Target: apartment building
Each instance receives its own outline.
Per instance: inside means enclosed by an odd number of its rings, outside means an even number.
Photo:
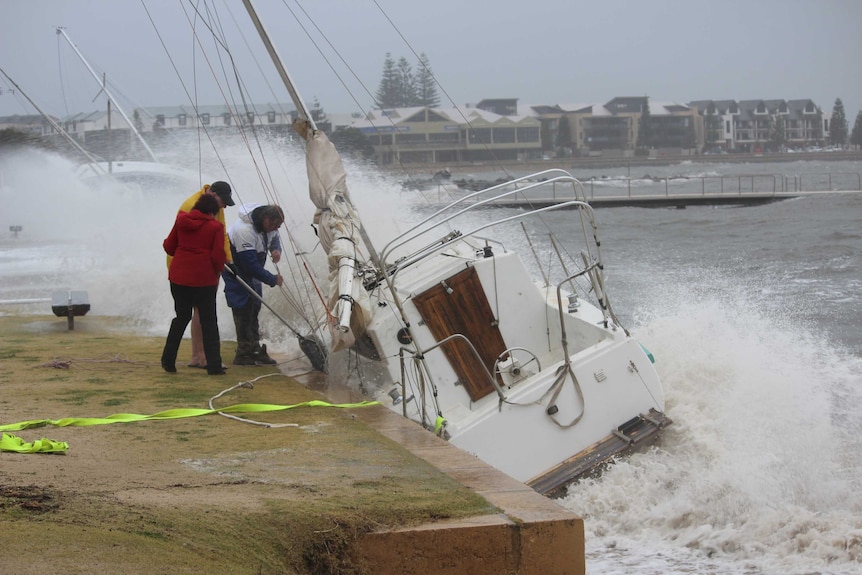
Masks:
[[[12,129],[36,136],[42,136],[51,124],[40,115],[13,115],[11,116],[0,117],[0,130],[8,129]]]
[[[690,102],[689,105],[697,109],[704,123],[704,149],[708,151],[724,150],[757,153],[776,149],[804,149],[810,146],[822,144],[828,136],[828,119],[811,99],[785,100],[775,99],[771,100],[702,100]]]
[[[559,121],[560,131],[567,131],[568,136],[560,140],[568,143],[574,154],[580,156],[632,156],[638,153],[656,153],[683,155],[699,150],[703,135],[703,123],[695,108],[674,102],[651,101],[646,97],[617,97],[603,104],[561,105],[563,116]],[[649,137],[642,142],[640,138],[641,118],[647,108],[649,115]]]
[[[364,118],[353,123],[350,127],[358,129],[370,140],[379,164],[435,163],[444,164],[484,161],[523,161],[542,157],[541,121],[535,117],[515,114],[503,115],[477,107],[429,108],[425,106],[370,111]]]

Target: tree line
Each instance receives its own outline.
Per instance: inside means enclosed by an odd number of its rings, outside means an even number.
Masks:
[[[428,58],[424,53],[420,54],[415,74],[407,59],[402,56],[396,61],[388,51],[385,56],[381,78],[375,97],[375,106],[380,109],[421,106],[428,107],[435,107],[439,105],[436,80],[433,75]],[[830,122],[830,144],[842,146],[849,144],[862,147],[862,110],[857,115],[854,127],[848,138],[848,125],[842,101],[839,97],[835,102]],[[643,151],[650,147],[653,137],[649,107],[647,103],[639,121],[637,149]],[[786,143],[784,117],[778,116],[770,127],[770,144],[778,150]],[[707,146],[718,141],[720,129],[720,119],[714,116],[705,116],[705,138]],[[568,139],[568,118],[563,116],[556,144],[560,147],[570,146]],[[687,138],[694,145],[694,134],[693,129]]]
[[[848,123],[843,104],[840,98],[837,98],[835,102],[830,120],[830,144],[844,147],[848,142],[853,145],[858,146],[862,146],[862,109],[857,114],[853,129],[848,138]]]
[[[437,85],[428,58],[424,53],[420,54],[415,73],[412,67],[406,58],[402,56],[396,63],[389,51],[385,56],[381,80],[375,96],[375,106],[381,109],[418,106],[437,107],[440,101],[437,91]]]

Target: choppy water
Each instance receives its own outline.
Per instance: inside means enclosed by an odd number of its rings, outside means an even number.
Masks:
[[[750,208],[690,208],[684,211],[623,208],[599,211],[611,283],[617,290],[616,308],[630,311],[636,334],[654,353],[667,396],[667,411],[674,422],[658,449],[615,466],[598,481],[572,486],[563,504],[586,517],[589,573],[763,573],[767,574],[862,573],[862,297],[862,195],[804,198]]]
[[[585,517],[588,574],[748,574],[789,575],[862,573],[862,210],[862,195],[827,195],[743,208],[698,207],[681,210],[630,208],[599,209],[597,213],[611,298],[618,315],[655,356],[665,388],[668,414],[674,421],[657,448],[617,463],[599,479],[573,485],[560,503]],[[161,243],[170,228],[178,205],[193,190],[145,190],[138,194],[88,188],[69,179],[73,166],[49,154],[0,158],[0,300],[49,296],[52,289],[88,289],[94,314],[119,314],[135,319],[144,334],[165,334],[172,314]],[[366,170],[351,172],[352,193],[374,237],[412,218],[396,185]],[[860,162],[797,162],[785,164],[676,165],[650,169],[652,176],[746,173],[805,174],[862,173]],[[285,206],[305,206],[302,160],[288,156],[284,174],[277,176]],[[239,162],[225,169],[243,201],[265,199],[251,172]],[[292,228],[309,250],[314,246],[307,225],[310,209],[293,208]],[[275,346],[291,345],[278,324],[261,316]],[[548,218],[553,228],[566,231],[569,216],[559,213]],[[25,304],[15,313],[46,313],[46,304]],[[635,175],[622,168],[601,170],[606,176]],[[223,337],[233,337],[230,319],[220,322]],[[7,230],[11,224],[24,227],[17,239]],[[222,302],[219,316],[231,318]]]

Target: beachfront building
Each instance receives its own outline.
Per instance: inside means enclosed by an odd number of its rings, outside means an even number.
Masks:
[[[14,130],[35,136],[43,136],[50,127],[50,123],[40,115],[14,115],[0,117],[0,130],[5,130],[7,129]],[[56,121],[56,118],[51,118]]]
[[[123,154],[128,150],[129,132],[126,124],[119,113],[112,111],[111,119],[116,129],[107,133],[108,115],[106,111],[73,114],[62,119],[54,116],[30,115],[23,116],[19,115],[0,117],[0,130],[9,129],[27,134],[45,144],[61,149],[69,147],[68,138],[89,149],[91,153],[107,157],[111,148],[115,149],[117,154]]]
[[[694,153],[702,147],[703,135],[702,119],[694,108],[674,102],[651,101],[646,97],[617,97],[603,104],[560,105],[565,121],[560,120],[561,130],[569,130],[562,140],[570,143],[574,156],[631,157],[637,154],[660,155],[686,155]],[[647,107],[649,116],[649,138],[638,138],[642,127],[641,119]]]
[[[735,135],[735,126],[734,119],[739,116],[739,104],[733,100],[698,100],[687,103],[689,106],[697,110],[702,119],[704,139],[702,148],[704,153],[717,153],[726,152],[734,149]]]
[[[186,105],[176,106],[154,107],[136,110],[137,116],[136,121],[140,122],[139,131],[144,132],[150,131],[186,129],[190,128],[199,129],[203,128],[220,130],[233,128],[237,126],[256,126],[281,131],[289,127],[295,114],[293,106],[277,103],[252,104],[243,110],[239,110],[223,105],[203,105],[195,107]]]
[[[766,150],[775,151],[786,149],[805,149],[811,146],[822,145],[824,140],[823,115],[820,109],[810,100],[747,100],[739,102],[740,113],[735,119],[736,136],[734,140],[735,149],[746,152],[761,153]]]
[[[773,99],[769,100],[701,100],[690,102],[690,106],[697,109],[703,120],[704,130],[704,151],[709,152],[731,151],[757,153],[790,149],[804,150],[812,146],[821,145],[828,134],[825,122],[829,122],[820,109],[811,99],[786,100]]]
[[[828,140],[828,119],[812,100],[695,100],[685,104],[657,101],[642,97],[616,97],[605,103],[545,104],[520,105],[517,98],[482,99],[478,104],[445,108],[418,107],[375,110],[362,114],[325,114],[316,103],[310,110],[319,128],[329,133],[345,128],[357,129],[368,138],[379,164],[408,163],[448,164],[501,161],[512,162],[571,157],[625,158],[643,155],[651,157],[740,152],[757,153],[786,150],[807,150]],[[250,127],[287,136],[296,113],[291,104],[251,104],[240,113],[225,105],[171,106],[133,109],[130,120],[147,141],[156,143],[185,131],[207,130],[221,132]],[[113,109],[109,123],[106,111],[75,114],[57,120],[63,131],[99,156],[110,158],[146,156],[123,115]],[[37,116],[0,118],[0,128],[11,127],[60,139],[48,122]],[[642,134],[644,113],[649,109],[648,134]]]
[[[371,141],[379,165],[416,163],[445,164],[491,161],[523,161],[537,159],[542,157],[541,122],[534,117],[514,114],[502,115],[475,106],[445,108],[411,107],[370,111],[364,118],[353,123],[350,127],[358,129]]]

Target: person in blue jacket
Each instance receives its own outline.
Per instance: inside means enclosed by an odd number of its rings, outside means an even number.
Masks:
[[[276,205],[245,204],[239,207],[239,218],[228,229],[233,264],[227,267],[223,274],[225,297],[233,314],[237,337],[237,346],[233,365],[273,365],[278,363],[267,354],[266,346],[261,344],[258,317],[262,303],[250,293],[249,287],[262,297],[262,283],[272,287],[284,285],[281,274],[273,274],[264,268],[268,252],[274,263],[278,263],[281,255],[281,245],[277,231],[285,219],[281,208]]]

